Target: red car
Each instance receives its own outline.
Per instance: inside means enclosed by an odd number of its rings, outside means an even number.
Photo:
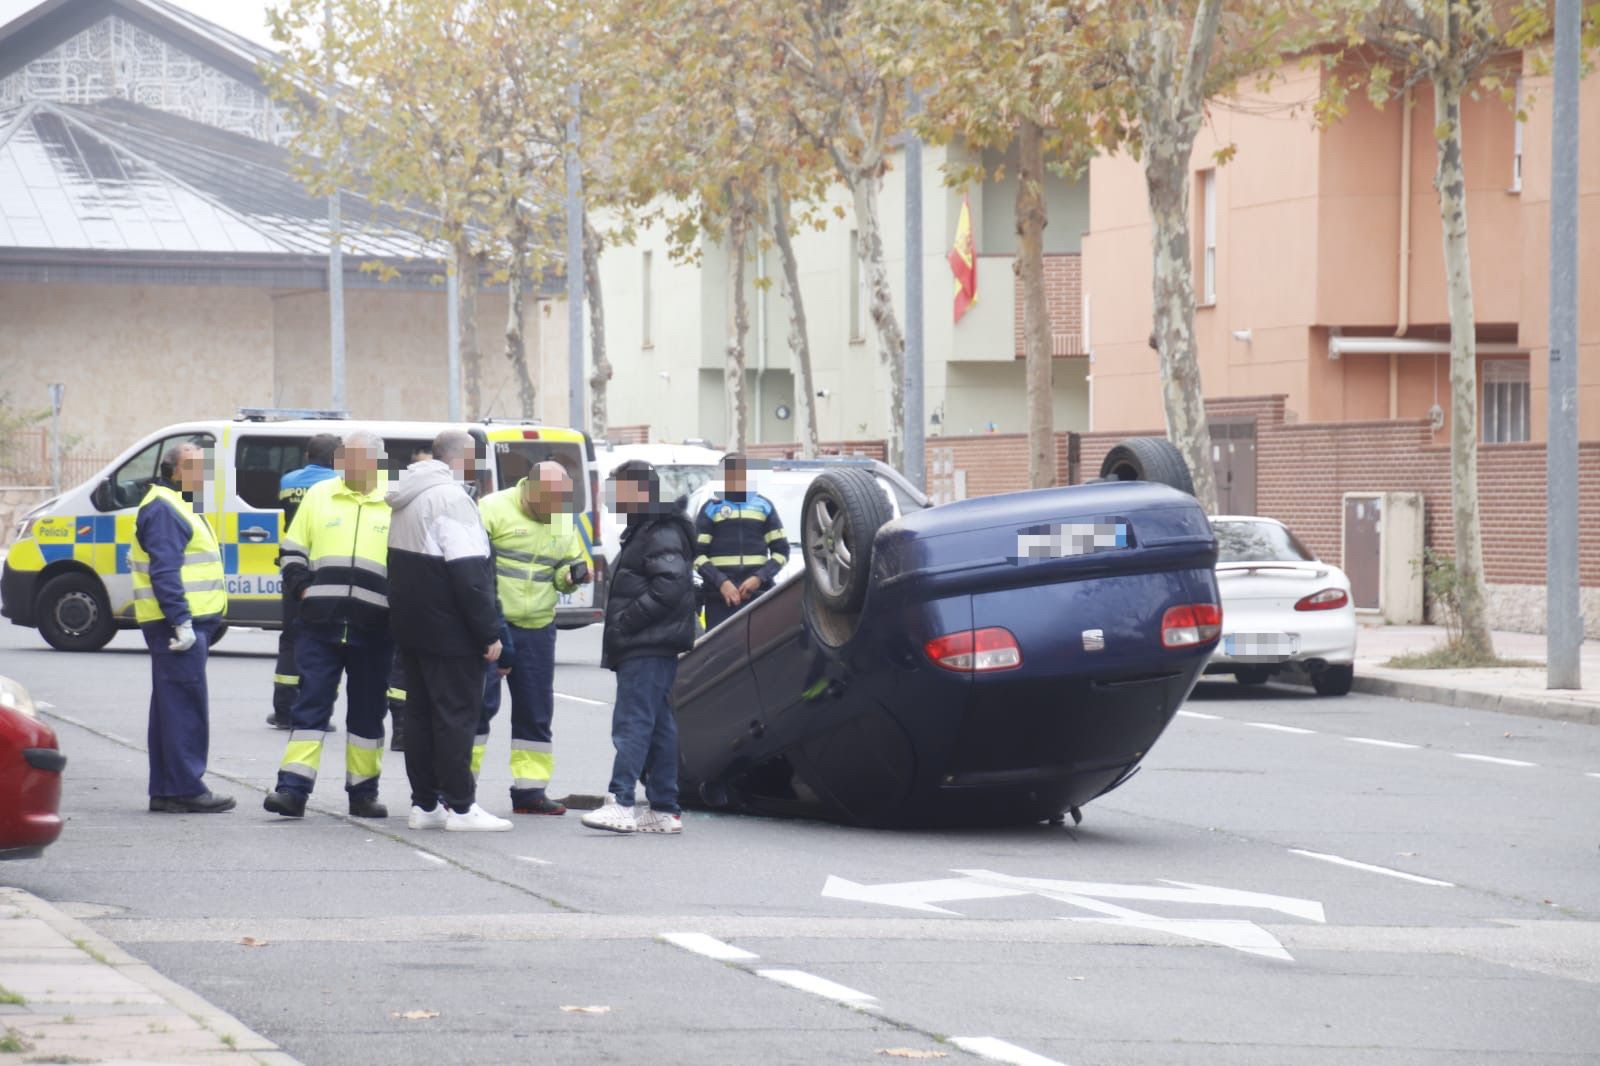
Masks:
[[[0,675],[0,859],[34,858],[59,837],[62,824],[59,812],[61,776],[67,760],[59,750],[55,733],[37,717],[33,702],[23,685]]]

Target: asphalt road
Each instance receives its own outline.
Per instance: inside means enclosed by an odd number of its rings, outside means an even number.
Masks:
[[[576,818],[524,819],[508,834],[410,833],[399,816],[378,824],[345,818],[339,733],[324,757],[330,772],[303,823],[261,812],[284,738],[261,723],[269,704],[273,635],[233,631],[211,660],[214,788],[238,795],[240,809],[222,817],[166,817],[145,812],[143,741],[149,665],[135,636],[123,635],[99,655],[51,653],[30,630],[0,630],[0,672],[21,679],[45,707],[68,755],[64,837],[38,861],[0,866],[0,880],[51,900],[309,1063],[867,1063],[894,1049],[1021,1063],[1420,1064],[1600,1062],[1600,729],[1367,697],[1321,700],[1294,689],[1205,683],[1126,788],[1086,808],[1083,825],[980,832],[888,832],[691,813],[680,838],[620,837],[583,830]],[[608,773],[610,675],[597,668],[597,630],[562,635],[558,648],[555,794],[602,792]],[[498,724],[479,793],[490,810],[507,811],[507,733]],[[387,755],[382,793],[393,811],[404,812],[407,793],[401,756]]]

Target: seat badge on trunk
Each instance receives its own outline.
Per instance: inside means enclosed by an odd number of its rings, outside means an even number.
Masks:
[[[1102,629],[1090,629],[1082,631],[1082,642],[1084,650],[1091,652],[1103,651],[1105,647],[1105,637]]]

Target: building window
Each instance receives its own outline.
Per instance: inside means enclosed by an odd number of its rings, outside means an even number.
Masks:
[[[1214,169],[1207,169],[1199,173],[1199,196],[1201,211],[1201,251],[1199,303],[1208,306],[1216,303],[1216,173]]]
[[[647,250],[642,252],[641,277],[641,298],[642,348],[653,348],[653,284],[652,277],[653,255],[652,251]]]
[[[850,339],[851,343],[863,342],[865,338],[864,319],[866,300],[862,267],[858,244],[858,231],[850,230],[849,251],[850,312],[849,317]]]
[[[1529,418],[1530,396],[1529,362],[1525,359],[1509,360],[1485,360],[1482,365],[1482,439],[1484,443],[1505,443],[1524,442],[1529,439]]]
[[[1523,85],[1519,77],[1516,85],[1515,96],[1513,155],[1510,192],[1517,193],[1522,192],[1522,170],[1525,124],[1523,116],[1525,99]]]

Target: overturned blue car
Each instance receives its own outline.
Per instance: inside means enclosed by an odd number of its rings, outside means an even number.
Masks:
[[[1111,450],[1095,483],[927,506],[887,469],[870,463],[819,465],[790,538],[802,545],[804,568],[703,636],[681,662],[674,697],[680,735],[683,799],[689,805],[772,816],[807,817],[874,826],[991,825],[1080,817],[1079,807],[1128,781],[1189,694],[1219,638],[1222,611],[1214,574],[1217,544],[1178,453],[1166,441],[1139,437]]]

